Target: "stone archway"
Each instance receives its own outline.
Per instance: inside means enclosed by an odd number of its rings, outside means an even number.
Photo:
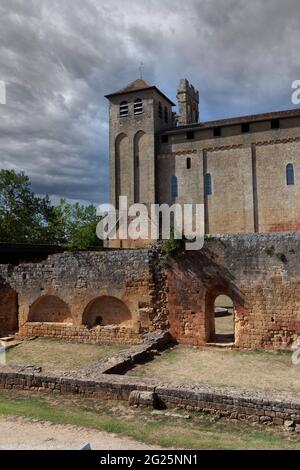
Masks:
[[[89,303],[84,312],[83,317],[83,324],[84,324],[90,327],[100,326],[117,325],[128,328],[132,327],[132,316],[130,311],[126,304],[122,301],[115,297],[109,296],[102,296],[96,298]]]
[[[215,300],[214,305],[215,331],[215,342],[224,344],[229,343],[235,343],[235,314],[233,302],[231,298],[227,295],[220,294]]]
[[[205,305],[205,330],[207,343],[228,344],[235,344],[235,300],[231,290],[224,287],[216,287],[206,292]]]
[[[44,295],[36,300],[31,306],[29,312],[28,318],[28,322],[34,322],[57,323],[72,323],[72,318],[69,307],[63,300],[56,296],[52,295]]]

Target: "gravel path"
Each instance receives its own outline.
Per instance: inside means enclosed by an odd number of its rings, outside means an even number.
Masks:
[[[91,429],[83,428],[70,425],[55,425],[48,422],[43,422],[17,417],[11,417],[7,418],[0,417],[0,425],[1,429],[0,438],[0,450],[79,450],[84,443],[90,442],[93,450],[144,450],[155,449],[155,447],[148,446],[126,438],[116,436],[116,435]]]

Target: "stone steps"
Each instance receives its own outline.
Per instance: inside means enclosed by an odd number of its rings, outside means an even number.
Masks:
[[[4,351],[6,351],[15,347],[23,342],[15,338],[15,336],[7,336],[9,337],[4,337],[0,338],[0,348],[4,349]]]

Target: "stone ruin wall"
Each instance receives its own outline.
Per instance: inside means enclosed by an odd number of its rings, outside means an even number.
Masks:
[[[214,324],[214,300],[222,293],[232,298],[235,310],[235,342],[237,347],[255,349],[270,349],[287,348],[300,334],[300,233],[281,233],[277,234],[249,234],[217,236],[206,241],[203,250],[196,252],[188,252],[170,260],[166,273],[161,269],[158,252],[149,250],[110,250],[99,252],[68,252],[51,255],[44,262],[13,265],[0,265],[0,333],[5,334],[16,330],[18,318],[19,334],[25,336],[45,336],[75,341],[134,344],[140,342],[143,333],[160,329],[169,329],[173,337],[180,343],[194,346],[203,345],[211,340]],[[107,312],[107,324],[104,312],[102,325],[94,326],[93,321],[103,314],[101,309]],[[110,324],[115,305],[118,312],[115,325]]]
[[[227,295],[232,299],[235,310],[235,343],[237,347],[255,349],[273,349],[288,348],[300,333],[300,233],[283,233],[281,234],[266,234],[226,235],[214,238],[206,242],[203,250],[197,253],[191,252],[172,261],[168,276],[168,300],[170,332],[179,342],[189,345],[202,345],[211,340],[214,318],[214,301],[219,294]]]
[[[111,250],[99,252],[66,252],[48,256],[46,261],[35,263],[24,263],[17,266],[7,265],[0,265],[0,304],[1,334],[6,334],[16,329],[16,324],[12,324],[11,318],[18,318],[19,335],[24,336],[43,336],[92,343],[100,342],[134,344],[139,342],[143,333],[164,328],[165,321],[163,303],[160,293],[156,291],[155,284],[160,282],[161,273],[156,271],[155,255],[145,250]],[[86,324],[97,318],[97,310],[104,321],[103,325]],[[111,319],[114,308],[117,314],[113,325]]]

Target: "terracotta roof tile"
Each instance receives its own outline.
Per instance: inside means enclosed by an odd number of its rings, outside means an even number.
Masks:
[[[117,95],[134,92],[137,91],[141,90],[150,89],[154,87],[150,85],[143,79],[136,79],[123,88],[117,91],[108,94],[106,97]]]
[[[129,84],[125,87],[115,92],[110,93],[104,96],[107,98],[128,93],[132,93],[138,91],[150,89],[155,90],[163,97],[173,105],[171,106],[175,106],[175,103],[174,103],[155,86],[154,85],[150,85],[143,79],[140,78],[135,80]]]
[[[137,91],[142,89],[151,88],[153,87],[147,83],[144,79],[136,79],[125,87],[111,94],[121,94],[129,92]]]

